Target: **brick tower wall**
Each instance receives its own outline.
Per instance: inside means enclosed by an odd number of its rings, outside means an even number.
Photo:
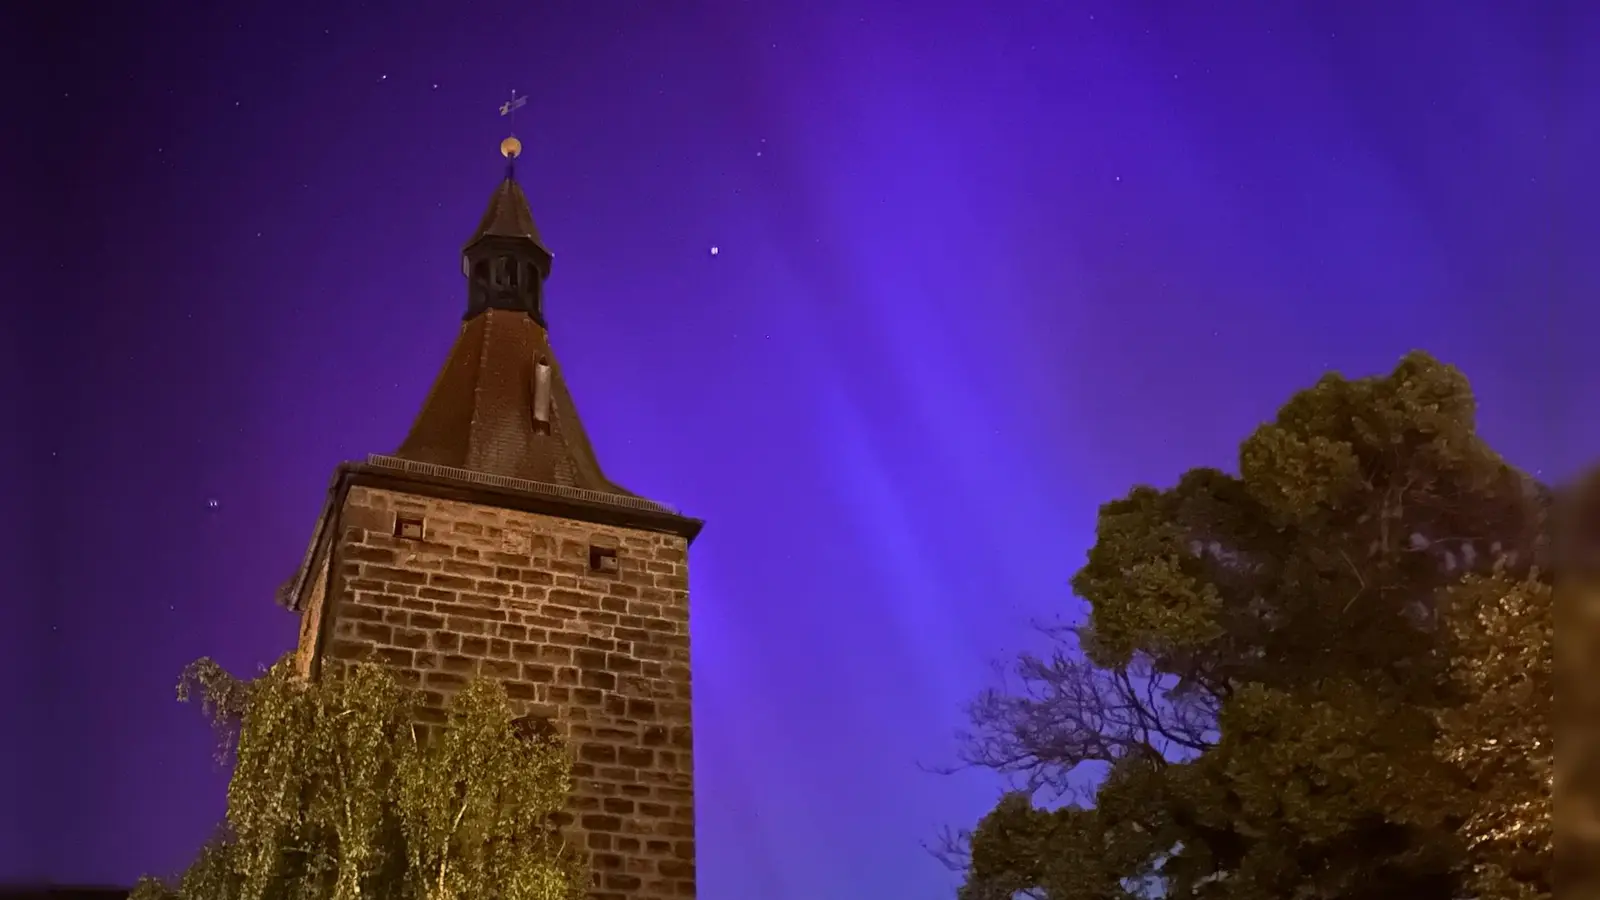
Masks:
[[[356,486],[347,495],[334,548],[328,597],[313,594],[304,614],[302,657],[325,623],[333,629],[323,640],[324,667],[360,659],[380,659],[424,691],[423,721],[441,722],[447,697],[476,675],[501,680],[521,713],[545,716],[568,741],[575,759],[571,835],[587,847],[596,880],[595,900],[661,900],[695,896],[694,825],[686,553],[685,538]]]

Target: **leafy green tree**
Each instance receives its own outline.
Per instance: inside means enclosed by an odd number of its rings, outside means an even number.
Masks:
[[[1071,586],[1088,605],[1087,621],[1053,628],[1054,652],[1020,657],[1013,687],[986,692],[974,703],[965,761],[1017,777],[1021,784],[968,834],[964,900],[1162,898],[1306,898],[1450,900],[1460,897],[1472,837],[1461,832],[1475,814],[1470,772],[1441,752],[1440,712],[1461,702],[1441,611],[1449,591],[1473,573],[1521,583],[1537,563],[1548,492],[1504,462],[1475,432],[1475,400],[1461,372],[1415,352],[1386,376],[1351,380],[1331,374],[1296,395],[1241,444],[1237,473],[1194,468],[1167,489],[1140,486],[1100,510],[1095,542]]]
[[[1468,842],[1473,895],[1484,900],[1540,900],[1551,897],[1554,856],[1552,817],[1554,676],[1552,586],[1538,576],[1515,582],[1503,577],[1470,577],[1453,592],[1444,618],[1452,645],[1452,674],[1463,702],[1440,711],[1441,752],[1469,778],[1471,802],[1461,831]]]
[[[180,879],[143,879],[133,900],[361,900],[581,900],[590,882],[579,858],[563,844],[556,822],[570,791],[569,761],[559,741],[516,720],[503,690],[492,682],[475,682],[454,697],[445,723],[424,733],[415,723],[416,694],[378,666],[354,666],[312,682],[297,677],[286,660],[249,683],[235,679],[210,660],[201,660],[187,670],[178,690],[181,699],[198,695],[222,732],[224,749],[234,757],[225,825]]]

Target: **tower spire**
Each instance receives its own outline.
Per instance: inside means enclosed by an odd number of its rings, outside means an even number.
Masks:
[[[504,309],[524,312],[540,324],[544,325],[543,284],[550,274],[553,256],[545,246],[531,213],[525,193],[515,178],[512,164],[522,150],[521,142],[513,135],[501,141],[500,152],[508,161],[506,176],[495,189],[477,227],[464,246],[462,253],[463,274],[469,278],[468,302],[465,318],[470,319],[489,309]]]
[[[462,251],[462,268],[467,280],[467,306],[464,322],[451,353],[396,457],[485,475],[558,485],[613,497],[637,498],[604,476],[550,346],[544,309],[544,284],[551,271],[552,256],[543,243],[522,188],[509,171],[491,195],[487,209]],[[500,151],[510,161],[520,153],[521,144],[513,135],[502,142]]]

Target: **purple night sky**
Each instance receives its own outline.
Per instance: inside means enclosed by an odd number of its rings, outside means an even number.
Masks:
[[[513,88],[532,96],[516,123],[527,148],[518,171],[556,262],[547,297],[553,338],[603,465],[623,485],[708,520],[692,556],[701,896],[710,900],[854,900],[947,897],[951,879],[921,847],[945,825],[969,825],[996,797],[995,778],[925,772],[952,759],[963,703],[989,680],[989,663],[1030,643],[1028,619],[1076,609],[1065,585],[1089,543],[1097,504],[1197,464],[1231,465],[1238,439],[1326,369],[1374,374],[1419,347],[1462,366],[1478,388],[1487,434],[1514,462],[1556,478],[1600,447],[1600,419],[1584,412],[1599,388],[1600,246],[1600,66],[1600,4],[1477,0],[1330,2],[729,0],[354,4],[106,3],[47,47],[61,75],[35,79],[33,103],[52,120],[37,181],[51,225],[9,241],[39,266],[29,328],[7,330],[0,365],[15,395],[5,490],[33,507],[8,522],[6,580],[23,597],[0,675],[43,675],[43,691],[10,691],[0,715],[42,741],[8,739],[0,818],[0,880],[117,883],[181,866],[222,813],[224,780],[203,715],[172,697],[180,668],[205,654],[244,674],[291,648],[297,624],[271,597],[299,560],[334,464],[396,448],[445,356],[466,301],[457,256],[501,174],[499,105]]]

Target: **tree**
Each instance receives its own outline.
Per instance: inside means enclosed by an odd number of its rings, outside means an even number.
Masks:
[[[1600,895],[1600,751],[1600,640],[1600,473],[1597,469],[1566,493],[1560,508],[1558,571],[1553,597],[1556,643],[1555,661],[1556,701],[1553,705],[1554,739],[1561,749],[1553,761],[1552,816],[1555,827],[1555,878],[1568,896]]]
[[[1537,576],[1514,582],[1505,577],[1470,577],[1452,592],[1445,619],[1453,653],[1452,675],[1463,702],[1440,711],[1441,752],[1469,778],[1472,790],[1462,832],[1468,842],[1473,895],[1488,900],[1533,900],[1551,897],[1554,856],[1552,819],[1554,658],[1551,584]]]
[[[286,659],[249,683],[235,679],[210,660],[201,660],[187,670],[179,688],[180,700],[198,695],[212,716],[233,759],[225,825],[180,879],[141,881],[133,900],[479,900],[581,900],[589,884],[579,858],[562,843],[556,821],[570,790],[569,763],[560,741],[515,719],[503,689],[490,682],[475,682],[454,697],[445,723],[425,733],[414,723],[415,690],[401,686],[385,669],[360,664],[311,682],[297,677]]]
[[[1449,591],[1474,573],[1521,583],[1538,563],[1548,492],[1505,463],[1475,432],[1475,401],[1461,372],[1415,352],[1386,376],[1351,380],[1332,374],[1295,396],[1241,444],[1237,473],[1194,468],[1167,489],[1140,486],[1100,510],[1095,543],[1070,584],[1089,607],[1086,621],[1049,628],[1057,649],[1045,656],[1025,655],[1016,663],[1017,688],[988,690],[972,706],[964,761],[1020,778],[1022,790],[1006,798],[969,834],[965,900],[999,900],[1020,894],[1052,900],[1127,898],[1299,898],[1450,900],[1459,897],[1469,842],[1459,831],[1475,814],[1470,773],[1441,751],[1440,712],[1461,702],[1442,616]],[[1090,799],[1081,793],[1085,778],[1099,779]]]

